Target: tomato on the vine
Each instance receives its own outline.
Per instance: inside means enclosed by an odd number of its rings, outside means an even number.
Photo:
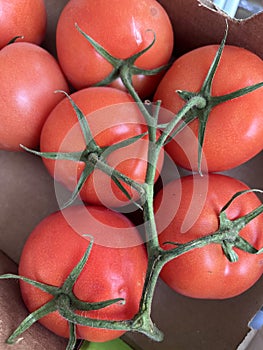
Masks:
[[[56,38],[56,43],[58,58],[62,68],[68,79],[75,88],[79,89],[96,84],[108,76],[112,70],[112,65],[99,55],[83,35],[76,29],[75,24],[83,31],[90,36],[106,49],[110,54],[119,59],[125,59],[141,51],[151,44],[155,34],[156,40],[153,46],[134,62],[137,67],[145,69],[152,69],[167,64],[170,59],[173,48],[173,31],[171,23],[165,9],[155,0],[138,1],[134,0],[71,0],[64,8],[58,20]],[[133,77],[134,87],[141,96],[146,97],[153,93],[162,75],[152,76],[139,75]],[[113,82],[112,86],[123,89],[123,83],[118,79]]]
[[[192,175],[186,176],[168,183],[157,195],[155,199],[156,221],[159,233],[159,240],[162,248],[167,249],[174,248],[176,244],[185,243],[208,235],[218,230],[219,222],[218,214],[236,192],[248,189],[247,185],[234,178],[219,174],[210,174],[206,176]],[[218,299],[230,298],[242,293],[251,287],[261,277],[263,270],[263,259],[261,254],[251,254],[233,247],[239,257],[238,262],[229,262],[220,244],[213,243],[186,253],[173,259],[164,266],[160,276],[172,289],[184,295],[195,298]],[[227,217],[232,220],[241,217],[259,206],[261,202],[255,193],[246,193],[236,198],[226,210]],[[263,248],[263,216],[260,215],[247,224],[240,232],[240,236],[246,240],[257,249]],[[175,241],[175,245],[170,243]]]
[[[19,275],[50,285],[60,287],[85,253],[90,241],[90,236],[94,236],[94,242],[87,262],[74,285],[73,292],[78,299],[91,303],[120,298],[124,299],[125,303],[119,302],[98,310],[88,311],[75,311],[83,316],[96,319],[107,320],[126,320],[131,318],[137,313],[143,287],[147,265],[147,258],[146,251],[136,227],[123,215],[102,207],[73,206],[50,215],[41,221],[29,236],[24,246],[19,265]],[[21,280],[21,290],[23,299],[30,312],[34,311],[46,303],[51,299],[51,295]],[[124,331],[101,329],[77,325],[77,338],[99,342],[113,339],[119,337]],[[68,321],[57,312],[53,312],[39,320],[43,325],[60,336],[69,337]]]
[[[144,119],[138,107],[129,94],[123,91],[110,87],[90,87],[76,92],[71,95],[72,99],[82,112],[87,121],[95,141],[100,148],[111,146],[134,136],[144,134],[147,130]],[[84,139],[82,131],[75,112],[67,97],[59,103],[52,111],[44,124],[41,135],[40,150],[44,152],[81,152],[87,148]],[[140,139],[129,145],[115,150],[105,157],[109,165],[130,178],[140,183],[144,182],[146,173],[148,148],[149,143],[147,134]],[[119,207],[127,204],[129,199],[109,176],[97,167],[93,171],[88,177],[80,191],[81,198],[86,202],[94,204],[101,204],[111,207]],[[50,173],[57,181],[61,182],[69,189],[73,191],[85,167],[85,161],[57,160],[43,158],[44,163]],[[134,200],[139,199],[139,194],[121,181],[123,186]],[[163,165],[163,152],[160,153],[156,174],[156,180]],[[105,156],[102,152],[101,157]]]
[[[0,3],[0,30],[1,34],[0,39],[0,49],[7,45],[13,39],[18,36],[20,37],[18,41],[22,40],[28,42],[36,44],[41,44],[43,40],[46,33],[46,28],[47,16],[45,4],[44,0],[2,0]]]
[[[55,94],[54,91],[60,89],[68,91],[68,85],[62,72],[56,60],[49,52],[37,45],[25,42],[15,42],[4,47],[0,52],[0,87],[1,91],[0,108],[0,148],[6,150],[17,151],[21,150],[20,143],[30,148],[35,148],[39,146],[39,141],[41,130],[45,120],[50,112],[63,97],[61,94]]]
[[[235,167],[249,160],[263,149],[263,126],[262,119],[263,97],[263,87],[255,91],[229,101],[219,104],[212,109],[209,115],[204,138],[203,155],[205,162],[202,166],[204,171],[221,171]],[[183,55],[177,59],[166,73],[156,91],[154,99],[162,101],[162,107],[172,112],[168,119],[182,108],[185,102],[175,91],[179,90],[188,91],[195,93],[199,92],[218,48],[216,44],[195,49]],[[212,83],[212,96],[221,96],[263,81],[263,62],[261,58],[248,50],[226,44]],[[185,168],[196,171],[198,167],[198,127],[201,120],[195,119],[167,144],[167,151],[176,163]]]

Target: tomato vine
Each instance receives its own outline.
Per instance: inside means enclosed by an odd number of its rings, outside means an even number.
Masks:
[[[70,337],[67,349],[73,349],[76,343],[76,325],[80,325],[117,330],[136,331],[144,334],[155,341],[163,340],[163,334],[153,322],[151,316],[152,302],[157,280],[161,270],[166,263],[185,253],[212,243],[220,244],[226,256],[233,264],[238,258],[238,254],[233,250],[234,246],[251,254],[262,254],[263,249],[257,249],[239,235],[240,230],[252,220],[263,212],[263,205],[244,216],[234,220],[227,219],[226,210],[236,198],[247,193],[247,191],[236,193],[222,209],[219,216],[219,229],[204,237],[182,244],[170,242],[175,246],[168,250],[162,249],[159,244],[153,203],[154,199],[154,180],[159,154],[165,143],[169,141],[170,136],[181,131],[180,121],[187,117],[184,121],[189,124],[195,111],[205,116],[204,121],[200,129],[200,135],[199,161],[201,161],[201,153],[206,120],[212,107],[227,100],[243,95],[263,86],[263,83],[252,86],[221,97],[211,97],[211,86],[216,69],[223,51],[227,35],[227,31],[202,87],[200,93],[192,93],[184,91],[178,91],[179,95],[186,101],[185,105],[174,117],[172,121],[163,126],[161,135],[157,137],[158,123],[158,117],[161,106],[161,101],[151,105],[153,113],[149,111],[149,105],[141,100],[131,83],[132,73],[155,74],[160,70],[148,72],[142,71],[133,66],[134,61],[144,51],[126,60],[118,61],[90,37],[82,33],[98,52],[111,63],[115,64],[112,74],[103,83],[107,83],[118,74],[139,108],[145,119],[148,128],[147,132],[149,137],[148,165],[144,184],[134,180],[110,167],[101,155],[105,152],[110,152],[118,147],[124,147],[139,140],[144,134],[126,140],[108,148],[100,148],[94,139],[84,115],[68,94],[66,95],[76,113],[86,144],[86,149],[81,152],[66,153],[52,152],[39,152],[21,146],[26,150],[39,156],[56,160],[85,161],[85,167],[78,183],[70,199],[64,206],[71,205],[76,198],[83,184],[92,172],[95,166],[113,178],[115,182],[128,198],[131,199],[121,183],[121,181],[133,187],[139,194],[141,200],[138,205],[143,213],[144,224],[148,257],[148,266],[139,311],[132,319],[123,321],[114,321],[96,320],[77,314],[75,310],[92,310],[105,307],[124,300],[117,299],[102,301],[98,303],[89,303],[78,300],[72,291],[74,284],[88,259],[92,244],[88,248],[81,261],[77,264],[61,287],[48,286],[21,276],[8,274],[0,276],[0,279],[11,278],[18,278],[47,292],[54,297],[51,301],[29,315],[8,339],[8,343],[13,343],[18,336],[40,318],[50,312],[57,310],[68,322],[70,326]],[[147,49],[154,44],[154,39],[152,43]]]

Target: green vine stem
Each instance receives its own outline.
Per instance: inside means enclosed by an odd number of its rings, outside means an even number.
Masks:
[[[155,219],[153,202],[154,198],[154,179],[158,156],[165,143],[169,142],[172,133],[178,133],[181,129],[179,122],[183,120],[189,122],[195,118],[197,114],[207,118],[212,107],[217,104],[250,92],[262,86],[263,84],[258,84],[221,97],[210,97],[211,84],[225,44],[227,31],[213,62],[200,93],[193,93],[185,91],[177,91],[186,102],[183,107],[168,124],[164,125],[161,135],[157,139],[158,117],[161,106],[161,100],[154,104],[142,102],[132,84],[132,74],[138,74],[138,68],[133,66],[135,61],[146,49],[126,60],[119,60],[113,57],[102,47],[77,27],[77,28],[103,57],[113,64],[113,72],[102,84],[107,83],[118,75],[140,109],[145,119],[148,129],[149,144],[148,153],[148,163],[145,181],[142,185],[110,167],[106,161],[106,155],[119,147],[124,147],[136,141],[146,134],[142,134],[107,148],[100,148],[94,140],[87,121],[84,115],[69,95],[67,95],[76,113],[87,146],[83,152],[70,153],[38,152],[21,146],[26,150],[39,156],[57,160],[64,159],[75,161],[82,161],[86,165],[75,190],[66,205],[70,205],[76,197],[84,182],[96,166],[113,178],[123,192],[127,195],[121,181],[131,186],[139,192],[142,203],[138,205],[143,212],[144,224],[148,257],[148,266],[139,311],[132,319],[123,321],[92,319],[76,312],[80,310],[87,311],[106,307],[112,304],[126,301],[122,299],[107,300],[96,303],[83,302],[74,296],[73,287],[78,277],[87,262],[92,246],[92,240],[84,255],[61,287],[56,287],[37,282],[24,277],[10,274],[2,275],[0,279],[13,278],[19,279],[45,291],[53,296],[49,302],[29,315],[6,341],[12,344],[17,337],[39,319],[48,313],[57,310],[69,323],[70,334],[67,350],[73,350],[76,343],[76,325],[90,326],[109,329],[139,332],[156,341],[160,341],[164,338],[162,333],[153,322],[151,316],[152,303],[157,281],[162,267],[171,260],[194,249],[198,249],[211,243],[220,244],[227,258],[234,263],[238,258],[238,249],[246,251],[252,254],[259,254],[263,252],[263,248],[258,250],[240,236],[240,230],[257,216],[263,214],[263,204],[241,218],[233,220],[227,219],[226,210],[238,196],[245,195],[248,191],[240,192],[234,195],[222,209],[219,215],[219,227],[217,231],[198,239],[182,244],[174,242],[166,242],[173,244],[173,248],[166,250],[160,247]],[[206,119],[200,129],[200,136],[201,146]],[[146,71],[142,74],[157,74],[156,70],[151,72]],[[154,44],[155,38],[149,48]],[[261,190],[250,190],[256,192]]]
[[[263,84],[257,84],[251,87],[242,89],[228,95],[212,98],[211,91],[212,82],[224,48],[227,36],[228,27],[227,26],[224,38],[221,43],[200,92],[196,94],[185,92],[178,92],[186,101],[185,105],[173,119],[167,124],[158,140],[156,138],[157,118],[151,115],[148,108],[140,99],[132,84],[131,77],[132,74],[128,65],[123,64],[118,67],[120,76],[124,85],[127,89],[139,107],[147,122],[150,143],[148,153],[148,165],[145,183],[145,196],[146,200],[143,207],[143,213],[147,242],[148,260],[149,258],[146,280],[140,307],[140,311],[141,319],[149,319],[151,311],[151,305],[157,280],[160,272],[165,263],[174,258],[189,251],[213,242],[221,245],[228,257],[234,262],[237,258],[233,250],[233,237],[231,237],[231,244],[226,250],[225,246],[229,239],[229,231],[232,232],[233,226],[239,227],[241,219],[235,224],[229,221],[221,219],[221,226],[219,231],[201,239],[178,246],[166,252],[160,248],[158,240],[158,234],[154,218],[153,203],[153,182],[156,164],[160,150],[167,141],[172,131],[179,132],[182,128],[177,124],[187,115],[187,123],[191,122],[196,116],[196,112],[202,116],[203,122],[200,123],[199,138],[199,164],[201,164],[201,154],[206,122],[212,107],[218,104],[243,95],[261,87]],[[87,39],[102,56],[107,59],[106,55],[100,49],[100,45],[86,36]],[[236,229],[235,242],[240,248],[241,237],[237,234],[240,232]],[[246,241],[245,249],[255,254],[255,252]],[[262,214],[262,206],[250,216]],[[159,101],[158,106],[162,105]],[[201,170],[199,166],[200,174]]]

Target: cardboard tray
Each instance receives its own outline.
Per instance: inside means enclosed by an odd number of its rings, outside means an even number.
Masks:
[[[143,336],[129,333],[124,338],[134,341],[144,350],[187,350],[191,349],[198,350],[235,350],[243,340],[249,330],[248,322],[263,304],[263,278],[248,291],[239,297],[223,301],[197,300],[184,297],[170,290],[163,282],[159,281],[154,299],[153,316],[155,322],[165,334],[165,340],[161,343],[154,343]],[[0,202],[1,206],[0,215],[0,248],[3,252],[0,256],[0,273],[15,272],[24,242],[37,223],[50,213],[58,209],[54,189],[54,182],[47,173],[41,160],[29,154],[0,151]],[[224,34],[226,16],[216,10],[210,1],[186,0],[159,0],[170,16],[174,26],[176,45],[175,54],[179,55],[196,47],[207,44],[220,42]],[[5,345],[4,341],[27,312],[20,298],[18,282],[2,281],[0,285],[0,350],[12,349],[12,347]],[[229,19],[229,35],[226,43],[242,46],[255,52],[263,58],[263,14],[259,14],[246,21],[236,21]],[[24,334],[22,340],[13,348],[21,350],[44,349],[65,349],[65,340],[52,335],[41,326],[37,325]],[[263,152],[245,164],[226,173],[243,181],[252,187],[263,188]],[[46,40],[42,45],[55,55],[55,30],[57,19],[67,0],[46,0],[48,15],[48,26]],[[262,349],[255,347],[246,347],[251,350]]]

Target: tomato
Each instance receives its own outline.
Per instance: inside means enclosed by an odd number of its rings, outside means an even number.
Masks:
[[[95,311],[81,311],[81,315],[95,319],[110,320],[124,320],[132,318],[138,311],[147,265],[147,257],[145,249],[137,230],[125,216],[102,207],[94,207],[74,206],[52,214],[39,223],[30,235],[24,246],[19,265],[19,274],[44,283],[56,286],[62,286],[66,278],[82,257],[89,244],[90,240],[87,234],[94,235],[94,243],[88,260],[74,286],[73,291],[76,297],[83,301],[96,302],[119,298],[125,299],[125,304],[117,303]],[[21,282],[21,290],[23,299],[30,312],[31,312],[43,305],[51,299],[50,295],[24,282]],[[99,329],[83,326],[77,326],[77,337],[97,342],[110,340],[119,337],[124,331]],[[68,337],[68,322],[56,312],[50,314],[39,320],[43,325],[60,336]]]
[[[167,14],[161,5],[156,0],[147,0],[143,1],[131,0],[70,0],[62,11],[57,24],[56,43],[58,59],[65,74],[73,86],[78,89],[93,85],[108,76],[112,70],[112,65],[99,55],[92,47],[80,32],[75,28],[76,23],[83,31],[94,39],[116,58],[125,59],[137,53],[150,45],[154,37],[153,32],[156,36],[156,41],[152,48],[135,61],[135,65],[140,68],[152,69],[168,63],[173,49],[173,32],[171,23]],[[133,77],[133,83],[135,88],[141,96],[145,97],[152,93],[160,80],[161,76],[147,76],[139,75]],[[123,89],[123,84],[117,79],[112,85]]]
[[[91,87],[74,92],[71,97],[84,114],[97,144],[101,147],[109,146],[137,135],[143,134],[147,129],[142,115],[129,94],[120,90],[109,87]],[[40,146],[41,152],[73,152],[84,151],[86,147],[81,129],[75,112],[68,99],[63,99],[51,112],[42,129]],[[112,152],[106,159],[108,164],[132,179],[140,183],[144,182],[146,173],[148,146],[148,135],[130,145]],[[113,181],[110,176],[95,167],[94,171],[87,179],[80,192],[82,200],[94,204],[101,204],[112,207],[122,206],[128,203],[129,199]],[[85,166],[84,161],[57,160],[43,159],[44,163],[50,173],[57,181],[61,182],[69,189],[73,191]],[[161,170],[163,162],[163,151],[161,153],[156,174],[156,180]],[[133,191],[122,183],[134,200],[138,199],[138,193]]]
[[[218,230],[219,224],[218,215],[222,208],[236,192],[248,189],[246,185],[238,180],[225,175],[217,174],[212,174],[202,177],[198,175],[189,175],[173,181],[166,185],[157,195],[155,199],[156,220],[159,233],[159,239],[161,246],[165,249],[174,248],[173,244],[164,244],[164,242],[170,242],[185,243],[205,236]],[[230,262],[225,255],[220,244],[213,243],[186,253],[174,259],[166,264],[160,274],[161,278],[173,289],[177,292],[190,297],[212,299],[221,299],[233,297],[242,293],[248,289],[261,277],[263,270],[263,258],[261,254],[251,254],[234,248],[239,257],[238,262]],[[240,217],[253,210],[261,204],[255,193],[248,193],[236,198],[228,208],[226,212],[228,218],[232,220]],[[263,216],[260,215],[249,223],[240,231],[240,235],[256,248],[263,248],[263,236],[262,232]]]
[[[47,14],[44,0],[0,0],[0,30],[1,34],[0,39],[0,49],[6,45],[13,39],[18,36],[23,36],[23,38],[17,39],[18,41],[22,40],[28,42],[36,44],[41,44],[44,38],[46,31]]]
[[[263,106],[263,88],[243,96],[223,103],[213,108],[208,118],[203,148],[204,157],[207,164],[207,169],[204,161],[203,170],[214,171],[221,171],[235,167],[247,161],[261,151],[263,147],[263,126],[261,114]],[[196,49],[185,54],[176,60],[168,71],[159,85],[153,100],[161,100],[164,108],[174,113],[178,112],[185,103],[175,91],[180,90],[195,92],[199,91],[218,48],[218,45],[210,45]],[[247,50],[238,47],[226,45],[212,84],[212,96],[220,96],[263,81],[263,62],[260,57]],[[196,118],[181,132],[167,146],[167,151],[178,165],[188,169],[197,170],[197,154],[198,144],[197,139],[199,122]],[[166,122],[170,119],[173,114],[166,114]]]
[[[63,74],[57,62],[53,56],[45,50],[39,46],[31,43],[17,42],[4,47],[0,52],[0,68],[1,72],[0,81],[1,94],[0,105],[0,149],[16,151],[21,150],[19,145],[22,144],[30,148],[34,148],[38,147],[39,143],[40,134],[44,121],[50,112],[63,97],[61,94],[55,94],[54,91],[58,89],[68,90],[68,86]]]

